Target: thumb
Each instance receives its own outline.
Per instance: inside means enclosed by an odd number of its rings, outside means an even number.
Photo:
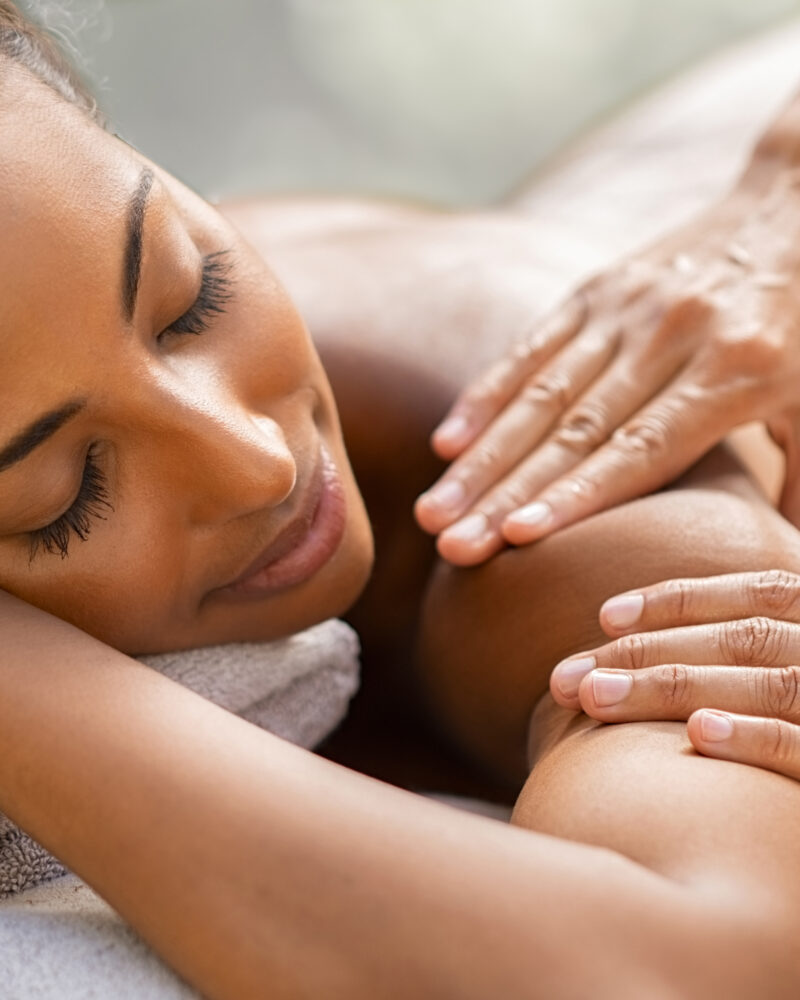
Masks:
[[[800,411],[789,411],[769,421],[767,425],[770,435],[785,454],[785,468],[784,481],[779,503],[779,511],[794,525],[800,527]]]

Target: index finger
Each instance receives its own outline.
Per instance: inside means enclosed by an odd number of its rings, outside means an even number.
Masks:
[[[690,739],[697,750],[705,755],[765,768],[800,781],[800,726],[778,719],[756,717],[704,709],[696,712],[689,718],[687,730]]]
[[[445,460],[451,460],[461,453],[504,408],[519,391],[527,377],[538,369],[575,336],[584,326],[589,311],[586,295],[578,291],[548,316],[535,324],[532,334],[512,347],[511,351],[465,388],[456,399],[445,418],[434,431],[431,438],[431,444],[438,455]]]
[[[674,579],[609,598],[600,609],[600,624],[608,635],[621,635],[631,631],[644,632],[679,626],[738,620],[758,616],[800,623],[800,575],[780,569],[729,574],[701,578]]]
[[[713,392],[685,378],[659,394],[653,402],[614,433],[610,440],[564,477],[547,487],[533,502],[508,515],[502,526],[503,536],[513,545],[527,544],[591,515],[651,492],[676,478],[716,444],[733,425],[732,412],[722,391]]]

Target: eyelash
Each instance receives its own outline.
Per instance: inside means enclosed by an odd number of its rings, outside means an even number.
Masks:
[[[78,494],[70,508],[55,521],[48,525],[30,533],[29,561],[33,561],[40,550],[53,554],[60,553],[62,559],[67,557],[71,535],[76,535],[82,542],[87,539],[94,519],[105,520],[105,511],[113,510],[107,491],[106,479],[96,460],[94,447],[91,447],[86,456],[82,480]]]
[[[94,446],[87,452],[80,489],[77,496],[69,509],[54,522],[30,533],[29,562],[41,551],[60,555],[63,560],[68,556],[70,540],[73,534],[83,541],[87,540],[94,519],[105,520],[105,512],[113,510],[108,493],[106,479],[96,460],[95,451]],[[213,252],[204,257],[200,291],[192,307],[157,337],[158,342],[168,335],[199,335],[207,331],[215,318],[224,313],[232,295],[231,263],[228,259],[229,250]]]
[[[192,307],[157,337],[160,342],[166,335],[180,335],[184,334],[199,335],[206,332],[214,319],[225,312],[227,304],[232,297],[231,263],[227,258],[229,250],[213,252],[204,257],[200,291]]]

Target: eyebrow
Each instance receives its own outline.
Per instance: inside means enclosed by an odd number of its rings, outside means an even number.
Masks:
[[[151,168],[144,168],[141,174],[136,188],[128,204],[127,227],[127,236],[124,254],[121,290],[122,313],[126,322],[130,323],[134,316],[141,274],[143,230],[147,201],[155,178]]]
[[[152,169],[145,167],[141,173],[136,187],[128,203],[127,222],[127,234],[123,262],[122,287],[122,303],[123,315],[128,323],[133,319],[141,273],[143,230],[147,202],[154,179]],[[12,438],[0,451],[0,473],[24,459],[86,407],[86,399],[73,399],[41,416]]]
[[[33,422],[13,438],[0,452],[0,473],[23,459],[48,439],[85,407],[86,399],[75,399],[54,410],[49,412]]]

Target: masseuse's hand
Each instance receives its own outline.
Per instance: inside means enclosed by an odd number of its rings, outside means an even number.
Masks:
[[[559,663],[551,677],[551,694],[562,706],[582,710],[599,721],[688,720],[688,734],[695,748],[704,754],[761,766],[800,780],[800,577],[782,570],[667,582],[612,598],[603,605],[599,616],[604,631],[616,641]]]
[[[432,437],[435,452],[452,463],[438,482],[416,502],[418,524],[438,537],[439,554],[456,565],[480,563],[506,544],[523,545],[598,511],[652,491],[673,480],[740,423],[764,420],[788,457],[788,477],[780,508],[789,519],[800,524],[800,479],[796,454],[800,413],[800,187],[784,175],[763,195],[738,191],[668,239],[586,284],[532,332],[532,336],[465,389]]]

